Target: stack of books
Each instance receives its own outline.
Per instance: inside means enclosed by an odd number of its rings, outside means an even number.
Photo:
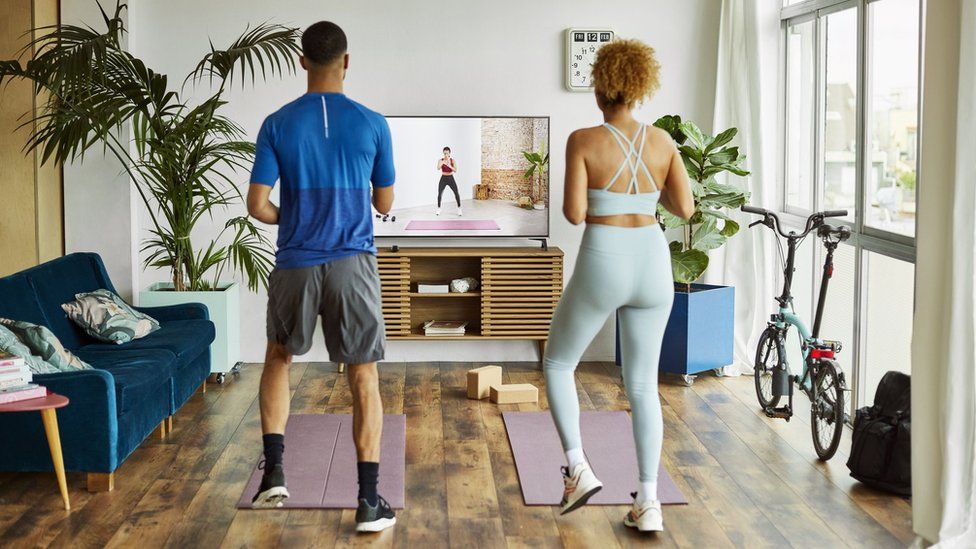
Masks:
[[[468,322],[466,321],[437,321],[431,320],[424,323],[423,327],[425,336],[461,336],[465,335],[465,328]]]
[[[46,396],[47,392],[46,388],[32,383],[33,378],[23,358],[10,355],[0,351],[0,404],[4,404]]]
[[[417,292],[427,294],[446,294],[450,292],[450,287],[448,283],[444,282],[418,282],[417,287]]]

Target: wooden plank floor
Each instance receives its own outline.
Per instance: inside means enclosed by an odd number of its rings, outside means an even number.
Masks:
[[[664,463],[691,504],[664,507],[666,532],[656,537],[639,535],[621,524],[626,507],[589,506],[564,517],[548,507],[524,507],[500,412],[547,409],[544,390],[539,405],[498,405],[465,399],[465,371],[481,364],[459,363],[382,364],[381,387],[386,412],[407,414],[406,480],[407,506],[394,529],[372,537],[354,534],[354,510],[239,511],[234,507],[260,451],[260,423],[256,396],[261,367],[248,364],[237,378],[193,397],[175,417],[175,431],[163,441],[150,437],[119,469],[114,493],[88,494],[83,474],[68,474],[73,511],[64,512],[53,474],[0,474],[0,547],[342,547],[364,545],[387,547],[627,547],[645,545],[673,547],[906,547],[912,540],[910,502],[862,487],[850,478],[844,465],[850,443],[848,432],[837,456],[826,465],[817,461],[810,441],[809,420],[802,410],[791,423],[765,418],[755,404],[751,378],[700,377],[691,388],[663,379],[661,390],[665,428]],[[291,377],[293,413],[350,413],[352,400],[346,380],[331,363],[295,363]],[[618,370],[608,363],[582,364],[577,377],[582,409],[629,409]],[[505,364],[505,382],[544,384],[536,364]]]

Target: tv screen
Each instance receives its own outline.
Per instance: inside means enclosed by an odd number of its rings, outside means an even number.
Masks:
[[[538,168],[529,174],[532,164],[525,154],[540,153],[547,160],[549,148],[549,117],[445,117],[387,116],[391,132],[396,175],[394,208],[386,215],[374,214],[374,232],[377,237],[455,237],[466,236],[547,237],[549,232],[549,176],[548,165],[539,173]]]

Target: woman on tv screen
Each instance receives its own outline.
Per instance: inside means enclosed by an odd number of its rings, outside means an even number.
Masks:
[[[445,188],[450,187],[454,194],[457,205],[457,215],[462,217],[461,201],[456,180],[453,174],[457,173],[457,162],[452,158],[450,147],[445,146],[443,149],[443,156],[438,160],[436,169],[441,175],[438,186],[436,215],[440,215],[441,211],[442,196]]]

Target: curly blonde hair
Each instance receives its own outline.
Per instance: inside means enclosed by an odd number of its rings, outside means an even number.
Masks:
[[[639,40],[633,39],[617,39],[601,47],[592,68],[592,80],[597,94],[601,95],[611,104],[623,104],[631,106],[650,98],[659,88],[660,65],[656,58],[654,49]]]

